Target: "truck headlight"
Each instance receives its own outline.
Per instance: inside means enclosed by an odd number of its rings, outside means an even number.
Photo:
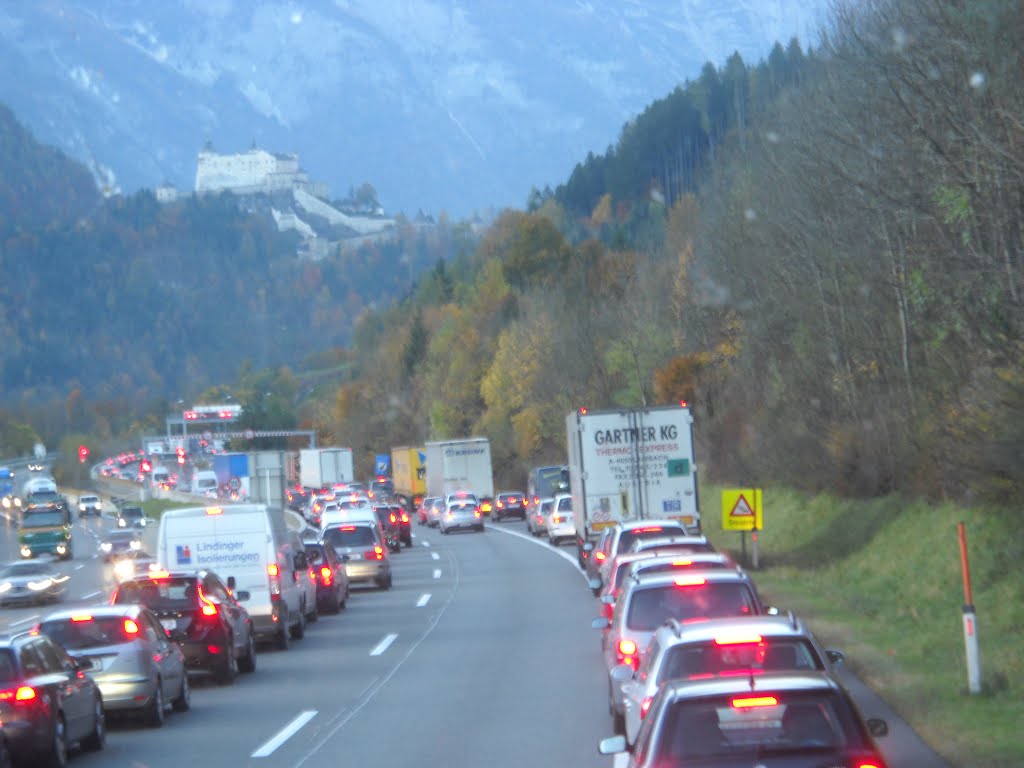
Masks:
[[[52,579],[45,579],[38,582],[28,582],[27,586],[34,591],[41,591],[46,589],[50,587],[53,583]]]
[[[20,553],[24,558],[28,558],[32,556],[32,550],[27,546],[21,546]]]

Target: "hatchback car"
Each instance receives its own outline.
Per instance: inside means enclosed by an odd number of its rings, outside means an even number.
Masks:
[[[613,679],[619,681],[625,700],[625,733],[628,743],[633,744],[641,723],[660,685],[669,680],[717,675],[756,674],[772,671],[829,671],[844,658],[839,651],[823,649],[803,621],[790,614],[751,616],[679,622],[673,619],[657,630],[648,647],[643,651],[637,670],[625,664],[612,671]],[[623,724],[620,720],[614,724],[619,731]]]
[[[89,659],[89,673],[99,686],[106,711],[140,714],[150,726],[161,727],[164,723],[168,706],[181,713],[190,709],[191,691],[186,671],[184,655],[179,646],[171,640],[155,615],[141,605],[106,605],[80,609],[64,610],[45,617],[38,625],[38,630],[58,643],[76,660]]]
[[[628,757],[628,768],[653,768],[657,766],[700,766],[704,768],[731,768],[741,764],[777,768],[802,768],[806,766],[849,766],[885,768],[885,762],[872,738],[885,736],[889,728],[883,719],[863,719],[845,690],[828,674],[821,672],[768,672],[761,674],[666,681],[659,689],[639,730],[634,749]],[[625,754],[627,747],[625,736],[616,736],[602,740],[597,747],[600,754]]]
[[[61,574],[53,563],[42,561],[11,562],[0,570],[0,605],[22,605],[36,603],[57,602],[63,597],[69,577]]]
[[[641,651],[647,647],[656,630],[669,619],[680,620],[755,615],[765,612],[754,585],[748,574],[740,569],[706,570],[695,569],[679,573],[656,574],[626,581],[616,601],[611,619],[600,617],[593,622],[594,628],[603,629],[602,645],[608,680],[609,707],[614,718],[621,718],[624,708],[623,692],[611,675],[613,668],[624,663],[636,669]]]
[[[105,711],[101,692],[96,682],[86,673],[90,662],[73,660],[62,647],[43,634],[29,632],[8,636],[0,636],[0,720],[9,750],[15,762],[27,765],[65,765],[70,747],[77,743],[85,750],[92,751],[104,749],[106,736]]]
[[[371,582],[386,590],[392,587],[392,573],[388,549],[381,534],[379,522],[354,522],[345,524],[332,525],[324,529],[320,536],[320,540],[331,544],[345,563],[345,569],[350,583],[360,583]]]
[[[548,498],[538,499],[536,503],[530,505],[527,518],[527,530],[534,536],[546,535],[547,525],[547,518],[554,504],[554,499],[549,497]]]
[[[554,546],[558,546],[566,541],[575,541],[576,535],[572,504],[572,496],[568,494],[560,494],[555,497],[550,514],[546,520],[546,534],[550,543]]]
[[[427,525],[429,522],[429,510],[433,505],[435,501],[438,497],[424,497],[416,509],[417,520],[420,525]]]
[[[345,564],[330,543],[323,541],[313,541],[305,540],[304,545],[308,562],[316,577],[318,608],[336,614],[345,607],[349,593],[349,583]]]
[[[432,499],[431,505],[427,509],[427,524],[431,527],[438,527],[439,525],[441,516],[446,507],[445,497],[436,497]]]
[[[498,523],[507,517],[517,517],[525,521],[528,513],[528,506],[524,493],[516,491],[504,491],[497,494],[494,501],[490,518]]]
[[[152,571],[147,575],[140,575],[121,583],[116,589],[111,601],[113,605],[141,604],[153,612],[171,639],[182,648],[187,670],[211,673],[223,684],[233,683],[237,672],[253,672],[256,666],[255,640],[249,614],[239,602],[248,599],[248,593],[241,591],[234,596],[216,574],[208,571],[180,572]]]
[[[440,518],[439,527],[442,534],[449,534],[452,530],[468,529],[478,532],[483,532],[484,526],[482,514],[476,501],[462,500],[449,503]]]
[[[138,506],[126,506],[119,509],[117,520],[117,526],[120,528],[141,528],[147,526],[152,520],[146,516],[142,507]]]
[[[89,516],[101,517],[102,513],[102,502],[99,496],[95,494],[84,494],[79,496],[78,501],[78,514],[80,519]]]

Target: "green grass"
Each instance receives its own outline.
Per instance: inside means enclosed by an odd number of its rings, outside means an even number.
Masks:
[[[952,765],[982,768],[1024,765],[1024,641],[1024,571],[1019,566],[1024,550],[1024,534],[1007,524],[1006,510],[971,509],[892,497],[863,501],[766,489],[763,496],[765,530],[760,533],[760,569],[754,576],[765,601],[802,615],[826,644],[846,651],[848,664],[912,725],[923,738]],[[984,693],[968,697],[962,623],[963,596],[956,523],[963,520],[966,524],[980,646]],[[740,533],[721,531],[720,488],[713,488],[705,498],[715,499],[715,514],[705,514],[704,531],[720,549],[740,552]]]

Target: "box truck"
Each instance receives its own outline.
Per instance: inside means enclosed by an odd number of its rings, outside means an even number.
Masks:
[[[403,500],[410,514],[415,511],[425,494],[426,490],[426,447],[398,447],[391,450],[391,464],[393,488],[395,494]]]
[[[429,442],[425,444],[426,464],[426,495],[442,497],[458,490],[472,491],[479,499],[493,499],[494,491],[490,446],[488,438],[472,438]]]
[[[583,568],[586,556],[601,530],[622,521],[652,518],[681,520],[688,530],[699,533],[700,524],[691,413],[686,405],[589,412],[584,407],[566,416],[568,466],[579,562]]]
[[[348,483],[354,481],[353,455],[351,448],[335,447],[304,449],[300,451],[300,482],[303,487],[314,489],[329,487],[335,483]]]

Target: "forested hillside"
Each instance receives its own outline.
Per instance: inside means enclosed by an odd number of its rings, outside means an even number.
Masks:
[[[588,157],[559,190],[534,193],[528,212],[506,212],[474,254],[425,279],[406,305],[365,317],[356,331],[354,353],[363,373],[321,408],[317,425],[363,452],[429,438],[485,433],[492,438],[496,470],[503,482],[520,481],[529,465],[564,459],[563,418],[568,409],[690,400],[695,404],[705,468],[714,476],[863,495],[897,492],[1012,499],[1024,483],[1024,350],[1021,339],[1024,280],[1024,85],[1020,80],[1024,16],[1016,3],[939,4],[918,0],[881,0],[840,5],[824,45],[814,52],[776,48],[768,61],[751,67],[734,57],[721,68],[710,67],[630,123],[605,155]]]

